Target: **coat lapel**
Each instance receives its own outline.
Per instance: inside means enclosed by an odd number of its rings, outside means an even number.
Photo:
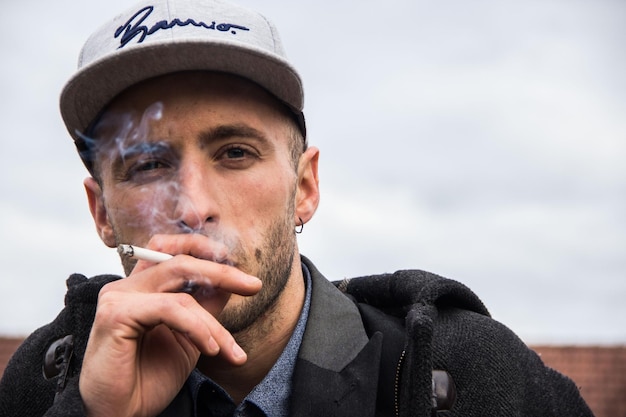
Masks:
[[[382,334],[376,334],[370,339],[365,332],[359,312],[355,304],[339,291],[317,271],[309,260],[302,258],[312,275],[312,296],[311,307],[293,378],[291,405],[291,416],[355,416],[363,417],[375,415],[379,367],[382,342]]]

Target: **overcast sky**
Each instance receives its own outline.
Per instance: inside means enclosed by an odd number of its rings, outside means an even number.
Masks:
[[[309,141],[321,149],[321,207],[299,238],[302,252],[310,257],[329,279],[413,268],[423,269],[464,282],[480,296],[496,319],[506,324],[528,343],[626,343],[626,79],[626,2],[620,0],[428,1],[419,0],[282,2],[245,0],[241,2],[268,15],[278,26],[288,53],[304,80]],[[122,273],[115,253],[100,242],[89,215],[81,182],[86,175],[58,112],[58,97],[65,80],[72,74],[82,42],[104,20],[133,4],[122,0],[90,1],[1,0],[4,19],[0,29],[1,138],[0,143],[0,334],[24,335],[53,319],[61,308],[68,274]]]

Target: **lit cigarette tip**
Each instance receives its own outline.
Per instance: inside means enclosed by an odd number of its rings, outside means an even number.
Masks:
[[[151,262],[158,263],[165,261],[172,258],[172,255],[160,252],[147,249],[140,247],[127,244],[120,244],[117,249],[119,254],[125,256],[132,258],[143,260]]]

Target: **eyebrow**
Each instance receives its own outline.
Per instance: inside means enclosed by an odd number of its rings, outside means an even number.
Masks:
[[[163,142],[141,142],[129,146],[119,151],[119,157],[123,160],[134,157],[138,155],[149,154],[157,154],[165,152],[170,150],[170,146]]]
[[[229,124],[227,125],[221,125],[211,129],[206,130],[200,133],[198,138],[201,144],[205,145],[217,141],[224,140],[235,137],[248,138],[255,139],[268,145],[270,142],[266,135],[259,130],[245,124]]]

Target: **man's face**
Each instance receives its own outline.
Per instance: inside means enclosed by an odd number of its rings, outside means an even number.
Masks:
[[[249,299],[233,296],[219,319],[232,333],[241,330],[273,304],[292,272],[293,259],[297,252],[294,232],[296,196],[298,189],[298,169],[294,165],[290,152],[293,128],[284,112],[271,96],[253,84],[231,76],[206,73],[187,73],[162,77],[134,87],[115,99],[103,115],[94,132],[99,145],[95,163],[101,186],[91,199],[101,206],[106,215],[100,215],[99,231],[106,244],[113,247],[123,243],[146,245],[153,235],[197,233],[207,236],[207,249],[212,260],[230,264],[263,280],[263,291]],[[132,271],[133,264],[125,260],[124,265],[127,275]]]

